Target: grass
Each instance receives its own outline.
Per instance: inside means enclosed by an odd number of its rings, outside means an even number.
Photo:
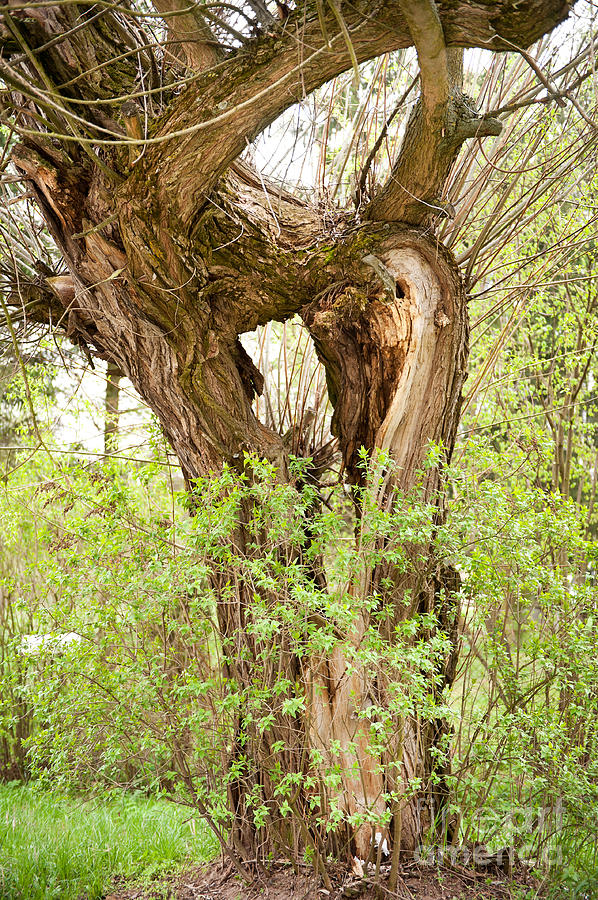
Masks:
[[[161,874],[182,868],[185,863],[207,861],[217,853],[217,843],[203,821],[189,818],[190,812],[163,801],[153,800],[142,796],[111,792],[101,799],[87,799],[39,791],[34,786],[0,785],[0,900],[83,900],[98,900],[108,891],[112,878],[117,876],[148,880]]]

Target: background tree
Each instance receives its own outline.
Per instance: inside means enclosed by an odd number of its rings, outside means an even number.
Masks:
[[[332,2],[298,4],[281,23],[263,2],[224,8],[155,3],[155,15],[140,6],[28,5],[3,8],[2,33],[6,120],[20,139],[10,154],[16,173],[25,180],[59,253],[59,261],[35,276],[14,264],[10,302],[34,319],[59,323],[74,342],[123,371],[157,415],[190,484],[225,464],[239,470],[247,452],[275,463],[279,480],[298,484],[285,436],[255,416],[253,402],[264,380],[238,338],[262,325],[300,315],[324,366],[345,480],[360,489],[364,481],[359,449],[385,451],[394,464],[378,481],[376,503],[381,507],[417,487],[439,524],[443,519],[442,474],[454,445],[467,362],[468,328],[465,290],[457,262],[435,231],[455,206],[448,196],[453,165],[465,141],[502,133],[498,117],[480,113],[462,90],[462,47],[518,51],[548,32],[570,11],[568,3],[434,4],[431,0],[343,6]],[[353,592],[358,615],[327,656],[303,660],[272,638],[271,648],[306,694],[303,706],[283,706],[264,733],[240,709],[229,754],[229,808],[235,817],[230,839],[242,858],[253,859],[289,841],[267,762],[280,739],[284,773],[302,776],[318,765],[307,758],[313,749],[328,767],[327,748],[338,747],[344,831],[337,845],[313,823],[311,788],[299,780],[293,810],[309,825],[301,840],[323,853],[351,842],[354,854],[369,855],[372,832],[389,826],[396,848],[412,850],[429,822],[433,797],[443,794],[442,773],[432,771],[445,735],[441,715],[396,719],[397,742],[385,759],[377,752],[363,714],[373,699],[382,707],[389,702],[383,677],[367,687],[363,666],[348,660],[371,622],[365,597],[377,597],[376,626],[391,645],[402,622],[418,614],[432,617],[416,638],[432,640],[439,624],[450,635],[429,676],[432,693],[439,696],[455,674],[455,612],[447,597],[456,587],[454,575],[425,544],[408,547],[409,567],[382,557]],[[268,182],[240,157],[247,144],[295,102],[346,70],[390,51],[415,45],[419,62],[421,95],[408,121],[387,180],[369,199],[361,177],[355,210],[310,204]],[[234,588],[225,569],[213,575],[227,676],[234,685],[248,683],[259,647],[250,635],[254,597],[242,579]],[[236,543],[250,558],[257,550],[246,529],[252,512],[241,505]],[[330,448],[311,447],[310,479],[322,479]],[[522,50],[552,101],[570,95],[571,86],[555,88]],[[257,792],[269,806],[272,818],[262,823],[248,812]],[[495,236],[483,228],[469,258],[492,246]],[[441,449],[421,481],[419,473],[431,441]],[[305,508],[305,547],[313,541],[309,520],[317,504]],[[311,561],[313,580],[323,590],[321,566]],[[515,228],[524,208],[520,206],[509,221]],[[357,489],[358,505],[369,495]]]

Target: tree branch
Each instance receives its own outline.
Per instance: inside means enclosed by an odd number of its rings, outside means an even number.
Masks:
[[[499,121],[477,113],[473,101],[462,93],[463,67],[463,50],[455,48],[446,49],[441,26],[434,0],[401,0],[417,51],[420,68],[421,95],[409,121],[398,156],[387,183],[365,210],[365,218],[421,225],[433,217],[450,215],[451,209],[441,200],[444,185],[462,144],[468,138],[499,134],[502,126]]]
[[[562,108],[566,106],[565,98],[569,100],[580,115],[594,129],[598,128],[598,124],[589,115],[573,95],[568,91],[561,92],[553,85],[548,77],[542,70],[535,59],[525,50],[513,43],[509,42],[514,50],[522,56],[536,75],[538,79],[548,92],[549,98]]]
[[[196,71],[202,71],[210,68],[223,58],[222,50],[198,8],[191,0],[152,0],[155,9],[164,17],[168,27],[168,41],[165,48],[179,60],[182,55],[188,67]]]
[[[398,2],[368,4],[363,13],[357,3],[343,9],[343,18],[350,38],[351,54],[333,11],[324,9],[326,41],[315,1],[309,0],[294,11],[277,34],[256,39],[213,71],[199,77],[176,101],[153,134],[142,166],[137,168],[135,179],[155,180],[159,193],[171,209],[174,201],[184,221],[191,225],[216,181],[250,141],[296,101],[352,66],[353,53],[359,63],[414,42]],[[567,16],[571,5],[565,0],[525,0],[515,5],[510,0],[492,4],[443,0],[435,14],[434,36],[426,36],[424,11],[415,16],[422,41],[427,96],[430,103],[442,102],[447,85],[432,86],[443,54],[439,35],[443,30],[447,43],[462,47],[474,45],[506,50],[514,36],[520,44],[529,44]],[[478,118],[477,124],[468,133],[487,134],[488,124],[470,111],[470,118]],[[137,181],[128,196],[137,193]]]
[[[368,175],[373,162],[377,155],[383,142],[387,136],[389,127],[407,99],[417,82],[417,77],[412,80],[407,88],[401,96],[390,114],[386,120],[361,170],[355,194],[355,204],[358,209],[361,205],[363,200],[366,195],[366,187]]]
[[[442,26],[434,0],[398,0],[408,25],[417,53],[420,70],[421,96],[424,117],[431,127],[435,127],[436,123],[443,121],[448,111],[450,91],[447,53]]]

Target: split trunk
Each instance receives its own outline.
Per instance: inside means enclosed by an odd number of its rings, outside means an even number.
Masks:
[[[431,441],[442,448],[438,465],[426,470],[421,490],[424,500],[438,504],[438,522],[442,520],[442,468],[450,456],[455,437],[467,355],[467,312],[459,272],[448,251],[421,230],[398,225],[366,224],[356,228],[339,217],[329,228],[295,198],[266,196],[249,169],[238,164],[194,231],[192,248],[187,235],[125,195],[115,207],[112,193],[85,182],[85,172],[63,167],[60,158],[23,145],[14,158],[31,179],[49,227],[68,264],[69,275],[46,280],[72,340],[108,360],[111,370],[125,373],[158,417],[191,485],[195,477],[220,470],[224,462],[236,468],[246,452],[274,461],[282,481],[290,478],[284,439],[256,419],[252,403],[264,380],[238,338],[264,322],[301,316],[325,368],[334,413],[332,423],[347,481],[359,485],[358,449],[387,451],[396,467],[377,489],[377,503],[386,507],[412,491]],[[443,731],[442,722],[397,721],[396,760],[375,758],[361,715],[374,689],[383,703],[385,686],[347,663],[346,652],[361,641],[370,621],[364,612],[328,659],[312,659],[307,667],[287,654],[289,673],[300,678],[309,697],[304,721],[294,715],[242,751],[249,760],[249,771],[229,788],[229,802],[236,819],[231,841],[242,856],[252,860],[271,851],[272,833],[254,827],[245,797],[258,785],[274,809],[275,799],[263,759],[278,730],[286,734],[288,770],[298,765],[308,747],[323,751],[325,767],[335,764],[328,753],[331,746],[341,747],[342,803],[347,817],[365,816],[372,824],[352,830],[346,823],[334,842],[309,825],[309,794],[298,792],[294,806],[309,828],[295,845],[311,840],[322,854],[350,846],[354,855],[368,857],[373,827],[412,851],[429,825],[433,749]],[[358,608],[367,595],[378,594],[385,609],[385,638],[391,642],[399,621],[423,613],[435,613],[454,641],[434,690],[450,682],[455,663],[454,621],[447,593],[447,573],[429,552],[426,572],[396,573],[391,565],[377,565],[354,597]],[[232,609],[229,597],[218,612],[224,641],[251,619],[251,600],[241,584]],[[251,678],[251,641],[236,661],[229,658],[226,676],[241,685]],[[388,832],[388,795],[408,792],[416,779],[422,791],[393,808]],[[273,842],[288,849],[287,829],[282,825]],[[422,559],[421,546],[412,554]]]

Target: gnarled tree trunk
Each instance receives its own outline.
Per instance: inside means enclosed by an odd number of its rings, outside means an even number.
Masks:
[[[325,372],[347,481],[358,484],[358,449],[387,451],[397,468],[379,489],[378,503],[388,504],[412,489],[431,440],[442,448],[440,465],[427,469],[421,490],[442,521],[442,468],[453,450],[467,360],[468,312],[455,259],[435,238],[429,224],[443,211],[442,192],[450,167],[465,139],[499,133],[500,123],[477,114],[460,90],[460,52],[445,47],[483,46],[498,50],[532,42],[568,14],[565,0],[486,3],[417,1],[341,4],[344,31],[335,5],[310,3],[300,3],[283,25],[272,22],[242,48],[227,52],[218,46],[202,8],[155,0],[168,25],[165,64],[195,68],[195,75],[180,94],[157,82],[156,60],[139,18],[106,8],[84,23],[77,3],[5,10],[1,33],[6,60],[2,73],[23,105],[19,127],[26,129],[11,158],[28,185],[63,260],[58,272],[16,285],[13,303],[35,318],[59,324],[71,339],[126,374],[158,417],[188,479],[238,463],[247,450],[275,462],[282,480],[289,479],[287,449],[282,437],[256,418],[252,404],[264,380],[238,338],[259,325],[299,315],[309,330]],[[334,226],[297,198],[270,186],[237,157],[249,141],[294,101],[357,62],[414,43],[419,54],[422,91],[389,182],[360,215],[334,213]],[[347,651],[358,644],[369,624],[365,610],[341,647],[304,665],[283,648],[289,670],[302,674],[308,696],[307,714],[278,721],[287,745],[284,766],[300,772],[306,745],[327,753],[333,741],[342,749],[342,802],[348,817],[367,808],[375,831],[388,820],[387,797],[420,778],[420,797],[393,802],[389,836],[397,846],[413,851],[430,820],[433,750],[443,723],[398,722],[394,759],[376,758],[359,714],[373,689],[383,701],[386,685],[347,663]],[[448,600],[452,576],[428,550],[426,571],[402,573],[382,564],[369,572],[361,594],[380,593],[385,609],[384,632],[389,641],[401,619],[432,611],[453,641],[437,672],[436,691],[452,681],[456,661],[455,617]],[[230,840],[246,859],[260,858],[276,846],[292,851],[282,823],[277,833],[251,826],[243,793],[258,785],[273,808],[277,800],[262,769],[263,742],[256,736],[242,748],[254,768],[229,789],[229,804],[236,821]],[[218,612],[223,641],[228,641],[251,615],[251,601],[241,585],[233,608],[226,602]],[[156,107],[147,132],[140,107],[114,99],[137,95],[139,66],[163,104]],[[322,856],[331,848],[310,820],[309,796],[298,793],[294,801],[306,824],[300,841]],[[354,854],[368,857],[372,827],[344,832]],[[228,676],[240,682],[251,677],[247,658],[229,661]],[[27,82],[42,86],[32,95]],[[86,109],[85,128],[77,116]]]
[[[466,371],[468,327],[465,297],[458,271],[448,253],[415,229],[393,228],[379,236],[362,260],[373,269],[380,283],[378,294],[360,303],[354,283],[309,306],[304,316],[327,372],[330,394],[334,399],[333,429],[338,434],[347,471],[353,480],[358,480],[357,451],[361,446],[387,451],[397,468],[378,490],[381,505],[398,501],[411,491],[431,441],[443,448],[442,465],[447,463],[455,441],[462,387]],[[327,673],[317,693],[318,740],[324,749],[334,739],[345,745],[358,742],[358,775],[346,779],[347,810],[351,814],[365,807],[377,810],[382,820],[391,769],[379,772],[379,761],[373,758],[357,712],[366,699],[367,679],[362,671],[346,676],[346,663],[340,650],[324,663]],[[431,558],[429,575],[422,580],[415,573],[397,574],[391,564],[376,567],[362,593],[381,592],[386,609],[385,638],[392,642],[396,623],[423,612],[440,612],[442,589],[447,587],[436,562]],[[414,850],[430,820],[420,814],[424,797],[429,802],[431,765],[430,750],[437,736],[429,727],[424,734],[413,722],[405,722],[395,759],[401,759],[400,774],[407,795],[409,783],[419,778],[424,788],[418,798],[404,803],[393,814],[400,819],[401,848]],[[436,467],[428,470],[422,489],[425,502],[441,503],[442,471]],[[371,829],[363,828],[355,837],[355,850],[363,859],[368,857]],[[456,650],[455,644],[444,662],[445,684],[452,682]],[[352,638],[358,644],[368,624],[365,614]],[[443,622],[454,637],[454,624]],[[444,516],[439,505],[438,522]],[[347,772],[355,767],[347,760]]]

